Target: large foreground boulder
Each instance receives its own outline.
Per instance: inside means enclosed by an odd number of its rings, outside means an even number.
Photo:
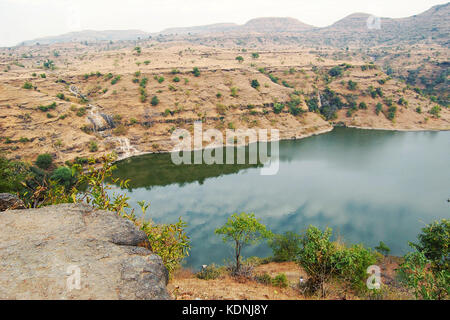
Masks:
[[[6,211],[0,213],[0,299],[170,299],[166,289],[168,274],[160,258],[144,247],[148,245],[146,235],[131,222],[110,212],[104,211],[97,211],[87,205],[79,204],[65,204],[37,209]]]

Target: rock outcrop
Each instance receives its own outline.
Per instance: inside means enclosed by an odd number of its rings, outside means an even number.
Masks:
[[[24,209],[25,207],[23,202],[17,196],[7,193],[0,193],[0,212],[3,211],[10,209],[10,210],[17,209]]]
[[[94,210],[91,206],[80,204],[64,204],[37,209],[6,211],[0,213],[0,299],[169,299],[170,297],[166,289],[168,274],[160,257],[150,252],[146,235],[131,222],[110,212]]]

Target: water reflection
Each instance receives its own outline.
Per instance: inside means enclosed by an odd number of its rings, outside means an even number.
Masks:
[[[330,226],[348,242],[362,242],[372,247],[382,240],[390,246],[394,254],[402,254],[408,249],[407,242],[414,240],[421,226],[434,220],[450,216],[450,206],[446,201],[450,195],[449,180],[450,132],[399,132],[377,131],[337,128],[331,133],[298,141],[284,141],[280,143],[280,170],[276,176],[260,176],[258,167],[246,165],[224,165],[210,166],[202,165],[176,166],[171,163],[169,155],[151,155],[129,159],[119,164],[118,176],[132,180],[129,192],[135,207],[138,200],[144,199],[151,202],[150,216],[157,222],[171,222],[182,216],[188,223],[193,248],[187,264],[193,267],[214,262],[221,263],[232,251],[214,233],[214,229],[223,224],[233,212],[253,212],[275,232],[301,231],[310,224],[322,227]],[[271,251],[264,245],[245,251],[246,255],[268,255]]]

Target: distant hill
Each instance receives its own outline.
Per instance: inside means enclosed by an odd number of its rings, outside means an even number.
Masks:
[[[184,34],[195,34],[216,33],[227,32],[235,29],[239,27],[237,24],[231,23],[219,23],[217,24],[207,25],[203,26],[199,26],[180,28],[169,28],[164,30],[159,33],[164,35],[171,34],[183,35]]]
[[[42,38],[22,43],[28,45],[37,43],[46,44],[61,42],[119,40],[131,40],[144,39],[150,36],[164,37],[164,41],[183,40],[205,44],[221,39],[243,44],[252,41],[252,37],[265,38],[265,43],[276,43],[291,44],[298,43],[312,45],[346,46],[351,45],[367,46],[383,44],[393,44],[401,42],[415,43],[424,40],[433,42],[448,46],[450,37],[450,3],[435,6],[421,14],[410,17],[397,19],[389,18],[380,18],[369,23],[371,15],[364,13],[355,13],[344,18],[327,27],[319,28],[303,23],[297,19],[291,18],[270,17],[253,19],[242,25],[231,23],[222,23],[182,28],[170,28],[153,34],[137,30],[109,31],[86,31],[70,33],[58,36]]]
[[[378,28],[375,23],[377,21],[372,20],[371,28],[368,27],[369,14],[361,13],[352,14],[338,21],[330,26],[316,30],[308,35],[314,41],[325,42],[332,45],[340,45],[357,44],[364,45],[399,42],[401,41],[414,42],[427,39],[445,45],[449,45],[450,33],[450,3],[435,6],[421,14],[410,17],[397,19],[387,18],[380,18]]]
[[[100,41],[111,41],[130,40],[134,40],[147,38],[150,34],[146,32],[138,30],[109,30],[105,31],[83,30],[85,31],[67,33],[62,35],[46,37],[36,39],[22,42],[21,45],[33,45],[37,43],[42,44],[48,44],[70,42],[89,41],[87,42]]]
[[[262,33],[290,32],[301,32],[307,30],[315,29],[315,27],[301,22],[299,20],[292,18],[280,18],[273,17],[269,18],[261,18],[253,19],[249,21],[244,25],[240,27],[238,31],[242,31]]]

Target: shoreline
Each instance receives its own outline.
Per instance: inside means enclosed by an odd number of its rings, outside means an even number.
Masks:
[[[273,140],[273,142],[289,141],[301,140],[315,136],[326,134],[332,132],[336,128],[345,128],[365,130],[381,131],[404,132],[431,132],[450,131],[450,128],[446,129],[396,129],[382,128],[366,127],[346,125],[334,124],[330,124],[330,127],[325,129],[314,132],[296,137],[286,138],[280,138],[276,140]],[[159,151],[155,152],[150,151],[146,152],[141,152],[118,158],[114,163],[129,159],[136,157],[153,154],[167,154],[172,152],[170,151]],[[215,146],[208,146],[200,148],[194,148],[190,150],[179,150],[182,151],[195,151],[212,149],[219,148],[224,148],[233,146],[238,147],[246,147],[251,143],[247,143],[243,145],[228,144],[224,144]],[[266,142],[268,141],[258,140],[252,143]]]

